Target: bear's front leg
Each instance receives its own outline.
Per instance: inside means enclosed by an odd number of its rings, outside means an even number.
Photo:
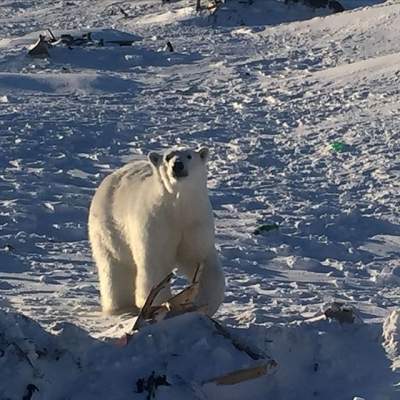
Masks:
[[[135,267],[132,259],[121,260],[115,258],[113,254],[104,248],[94,248],[94,256],[98,269],[102,309],[104,313],[110,315],[124,313],[124,312],[135,313],[138,311],[135,303]]]
[[[154,257],[154,255],[147,255],[137,262],[136,289],[135,293],[136,297],[136,305],[141,308],[142,308],[152,288],[160,283],[175,267],[174,263],[171,257],[166,257],[162,256],[158,257]],[[169,282],[158,294],[153,303],[155,305],[159,305],[168,300],[172,296]]]

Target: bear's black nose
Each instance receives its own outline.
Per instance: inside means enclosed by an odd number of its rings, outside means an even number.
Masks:
[[[185,165],[181,160],[177,159],[176,159],[174,163],[172,168],[174,177],[177,178],[182,178],[187,176],[187,172],[185,169]]]
[[[184,170],[184,163],[181,161],[178,160],[174,162],[173,168],[173,172],[177,174],[178,174]]]

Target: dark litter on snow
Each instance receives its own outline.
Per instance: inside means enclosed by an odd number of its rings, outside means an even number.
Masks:
[[[350,306],[336,302],[330,303],[324,312],[325,317],[329,319],[333,319],[337,320],[341,324],[346,323],[351,324],[355,322],[357,316],[356,315],[354,309]]]
[[[253,233],[256,235],[263,234],[261,233],[266,233],[271,231],[278,230],[280,226],[274,223],[273,223],[271,224],[265,224],[261,225],[255,229]]]
[[[33,57],[45,58],[49,56],[49,49],[58,46],[63,46],[71,49],[75,47],[94,47],[117,46],[131,46],[138,38],[135,36],[127,33],[115,31],[111,29],[108,29],[96,31],[64,33],[54,34],[49,28],[45,34],[40,34],[36,43],[29,49],[28,54]]]

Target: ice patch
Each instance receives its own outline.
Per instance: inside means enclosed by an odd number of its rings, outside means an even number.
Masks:
[[[378,286],[386,287],[395,286],[399,286],[400,282],[400,265],[398,266],[393,266],[387,265],[376,275],[371,279],[376,282]]]
[[[328,272],[332,270],[328,267],[322,264],[318,261],[311,258],[305,257],[295,256],[291,256],[287,258],[287,262],[288,266],[290,269],[307,271],[316,272]]]
[[[387,235],[381,234],[383,235],[377,235],[373,236],[362,245],[358,248],[371,253],[382,258],[392,257],[400,254],[400,236],[396,235]]]

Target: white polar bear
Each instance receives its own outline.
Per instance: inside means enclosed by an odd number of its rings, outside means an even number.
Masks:
[[[98,269],[102,307],[105,313],[112,314],[133,310],[137,307],[142,307],[152,287],[157,284],[175,268],[191,280],[198,266],[202,266],[196,305],[207,305],[207,313],[212,316],[223,301],[225,285],[223,271],[220,265],[215,247],[214,221],[207,188],[207,170],[208,148],[202,148],[196,151],[188,149],[171,150],[162,155],[151,151],[147,160],[131,162],[105,178],[97,190],[91,204],[89,216],[89,235],[93,255]],[[160,304],[171,296],[169,286],[156,298],[156,303]]]

